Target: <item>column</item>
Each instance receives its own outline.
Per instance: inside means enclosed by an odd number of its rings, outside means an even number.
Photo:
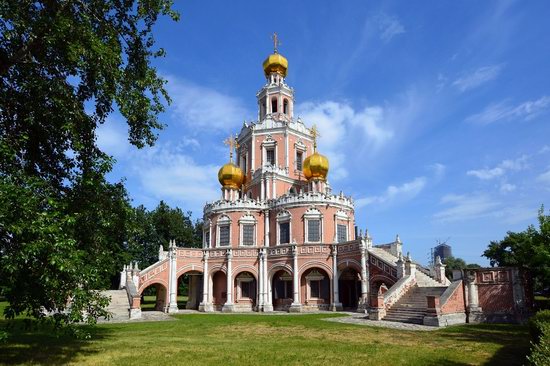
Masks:
[[[285,165],[287,172],[295,171],[293,170],[295,169],[290,169],[289,164],[289,138],[287,130],[285,130]]]
[[[299,282],[298,254],[297,246],[293,244],[292,248],[293,258],[293,302],[289,308],[289,312],[301,312],[301,306],[299,293],[300,289]]]
[[[251,133],[251,170],[255,170],[255,148],[256,144],[255,137],[253,133]],[[254,171],[251,171],[251,175],[253,172]]]
[[[232,268],[232,249],[227,249],[227,286],[226,284],[227,299],[226,303],[223,305],[222,310],[224,312],[234,312],[233,295],[233,291]]]
[[[263,259],[264,263],[263,268],[264,274],[263,272],[264,282],[265,291],[264,304],[264,312],[269,312],[273,311],[272,298],[271,292],[270,289],[270,281],[268,275],[268,263],[267,259],[268,249],[264,247],[264,254]]]
[[[270,237],[269,239],[270,233],[270,228],[269,223],[270,225],[269,218],[269,212],[270,211],[266,210],[264,212],[264,247],[269,247],[270,245]]]
[[[466,270],[466,280],[468,296],[468,304],[467,308],[468,316],[468,323],[478,323],[484,321],[484,316],[482,312],[482,308],[479,306],[478,289],[476,278],[477,274],[475,270]]]
[[[265,195],[265,179],[266,178],[262,177],[260,182],[261,194],[260,193],[261,200],[265,200],[266,196]]]
[[[342,305],[339,299],[339,288],[338,284],[339,276],[337,262],[337,245],[333,243],[332,248],[333,271],[333,302],[331,305],[331,311],[338,311],[343,309]]]
[[[258,254],[259,269],[258,272],[258,287],[259,289],[258,294],[259,292],[258,301],[258,312],[262,311],[263,310],[265,295],[264,285],[263,270],[264,263],[263,258],[264,257],[263,248],[260,248]]]
[[[361,300],[358,308],[367,309],[368,307],[368,288],[369,284],[368,283],[369,279],[368,277],[367,264],[366,247],[362,239],[359,246],[361,253]]]
[[[170,264],[169,269],[170,267],[169,278],[169,303],[168,312],[173,313],[178,312],[177,301],[177,282],[176,269],[177,253],[177,249],[174,240],[170,244],[169,252]]]
[[[209,252],[204,250],[203,259],[203,297],[202,302],[199,306],[199,311],[208,312],[213,311],[213,307],[209,300],[210,300],[209,272],[208,264]]]
[[[275,199],[277,197],[276,192],[276,183],[275,174],[273,174],[272,179],[272,198]]]

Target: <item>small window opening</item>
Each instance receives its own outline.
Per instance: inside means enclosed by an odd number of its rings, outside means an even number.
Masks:
[[[273,98],[271,101],[272,109],[272,113],[277,113],[277,98]]]

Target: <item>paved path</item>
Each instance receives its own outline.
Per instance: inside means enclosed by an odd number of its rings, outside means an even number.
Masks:
[[[327,318],[322,320],[329,321],[350,324],[354,324],[358,325],[388,328],[404,330],[421,331],[431,331],[439,329],[438,327],[427,326],[423,325],[406,323],[387,321],[377,321],[366,318],[364,314],[356,313],[346,313],[350,316],[343,317]]]

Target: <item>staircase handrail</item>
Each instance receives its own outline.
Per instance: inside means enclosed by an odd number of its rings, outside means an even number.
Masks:
[[[131,307],[132,307],[134,303],[134,299],[139,299],[140,297],[139,293],[133,281],[129,280],[126,284],[126,289],[129,305]]]
[[[152,264],[146,268],[140,271],[140,276],[142,276],[146,274],[153,269],[158,266],[169,260],[169,258],[165,258]]]
[[[456,280],[458,281],[450,282],[452,283],[448,286],[440,297],[440,307],[443,307],[447,302],[458,287],[462,285],[462,280]]]
[[[398,280],[384,295],[384,307],[387,309],[393,305],[396,302],[407,292],[409,288],[415,285],[416,281],[416,277],[413,275],[407,275]]]

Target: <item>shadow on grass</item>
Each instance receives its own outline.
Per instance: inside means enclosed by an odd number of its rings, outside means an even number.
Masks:
[[[71,335],[54,330],[51,326],[35,324],[29,326],[30,322],[26,319],[16,319],[14,320],[0,320],[0,330],[7,331],[9,336],[5,343],[0,343],[0,363],[8,365],[15,364],[48,364],[57,365],[69,363],[74,360],[76,356],[88,355],[98,352],[91,349],[90,345],[91,341],[95,341],[109,337],[110,330],[98,327],[82,326],[82,329],[88,331],[91,335],[91,340],[80,340]]]
[[[530,346],[530,338],[526,326],[510,324],[477,324],[475,325],[468,325],[454,326],[443,330],[437,333],[440,338],[466,344],[470,342],[491,344],[500,347],[484,365],[521,365],[526,363],[526,356],[529,352]],[[460,363],[444,360],[438,360],[432,364],[452,366],[460,365]]]

